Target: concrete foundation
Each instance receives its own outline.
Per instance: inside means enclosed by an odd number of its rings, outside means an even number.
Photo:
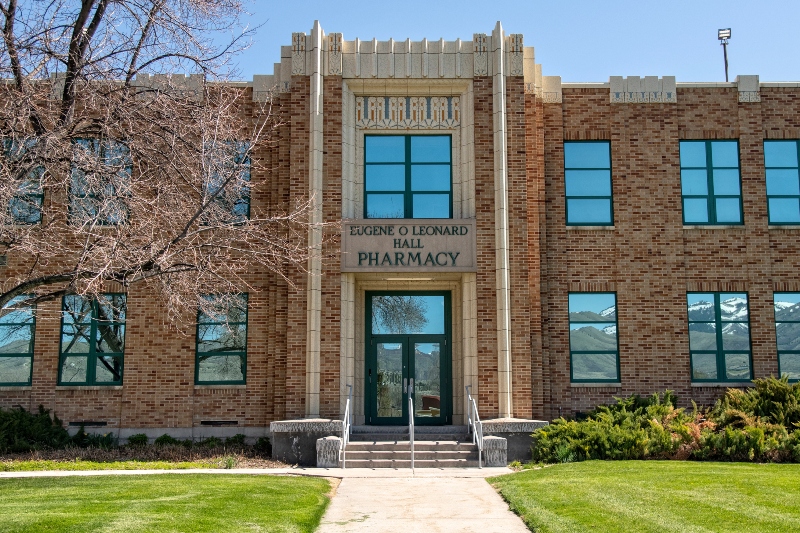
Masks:
[[[294,420],[271,422],[270,429],[272,436],[273,458],[291,464],[295,464],[303,466],[317,466],[317,440],[332,436],[341,437],[343,423],[339,420],[323,419],[302,419]]]
[[[533,442],[532,434],[535,430],[548,424],[546,421],[518,419],[512,418],[501,418],[482,421],[483,426],[484,444],[489,436],[503,437],[507,442],[507,459],[509,462],[516,461],[526,462],[532,460],[531,446]],[[506,466],[506,462],[501,466]]]

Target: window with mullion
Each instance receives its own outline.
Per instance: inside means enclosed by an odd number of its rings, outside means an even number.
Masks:
[[[126,296],[122,294],[104,294],[95,299],[74,295],[66,295],[62,301],[61,339],[59,374],[59,385],[121,385],[122,381],[126,320]]]
[[[220,210],[215,217],[213,213],[202,222],[207,223],[240,224],[250,218],[251,145],[249,141],[222,141],[224,142],[208,143],[206,150],[208,177],[204,187],[204,194],[208,197],[214,194],[213,207]]]
[[[31,225],[40,223],[42,219],[42,208],[44,196],[42,186],[42,179],[44,172],[44,167],[37,165],[29,159],[31,148],[36,144],[34,140],[19,142],[7,138],[3,142],[3,154],[12,173],[19,173],[11,177],[13,181],[18,181],[17,194],[10,199],[8,205],[8,212],[13,223],[21,225]],[[20,174],[24,176],[20,180]]]
[[[196,344],[196,362],[195,383],[200,384],[244,384],[246,379],[247,332],[248,312],[247,314],[248,294],[232,295],[226,299],[205,296],[207,307],[215,310],[204,312],[201,308],[198,312]]]
[[[567,225],[613,225],[613,212],[610,141],[566,141],[564,145],[564,160],[566,215]]]
[[[769,222],[775,225],[800,223],[800,164],[800,140],[764,140],[764,153]]]
[[[31,384],[33,348],[35,333],[35,309],[29,306],[20,306],[19,304],[27,299],[28,295],[16,297],[0,310],[0,386],[23,386]]]
[[[619,358],[617,332],[616,293],[569,293],[569,333],[571,382],[619,382]]]
[[[748,297],[746,293],[703,293],[689,292],[687,296],[688,327],[692,374],[692,381],[698,382],[709,381],[748,381],[752,379]]]
[[[779,375],[786,375],[790,381],[800,381],[800,292],[774,293],[774,310],[777,346]]]
[[[130,181],[132,169],[129,147],[122,142],[114,140],[94,138],[81,138],[75,140],[74,145],[70,185],[70,219],[73,224],[117,225],[126,223],[128,219],[128,206],[126,198],[130,196]]]
[[[364,218],[452,218],[452,184],[451,139],[450,135],[366,135],[364,143]]]
[[[740,172],[739,174],[739,145],[737,140],[711,141],[700,141],[680,141],[681,189],[682,187],[683,221],[686,225],[702,224],[715,225],[743,224]]]

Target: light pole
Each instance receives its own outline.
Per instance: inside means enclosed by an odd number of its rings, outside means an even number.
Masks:
[[[725,76],[725,81],[728,82],[728,70],[727,47],[728,41],[731,37],[731,28],[724,29],[718,29],[718,39],[720,40],[723,47],[724,60]]]

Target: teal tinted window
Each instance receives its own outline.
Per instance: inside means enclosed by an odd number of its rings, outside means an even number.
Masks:
[[[35,313],[33,307],[21,305],[27,298],[27,296],[18,296],[12,300],[0,310],[0,386],[17,385],[31,385],[32,360],[35,329]]]
[[[364,147],[364,218],[452,218],[452,182],[451,139],[450,135],[366,135]]]
[[[613,210],[611,176],[610,141],[583,141],[581,142],[564,142],[566,214],[567,225],[613,225]]]
[[[63,298],[59,374],[59,385],[122,385],[126,319],[126,296],[122,294],[103,294],[96,299],[88,298],[78,295],[68,295]]]
[[[617,335],[616,293],[569,293],[569,326],[571,382],[619,382],[619,357]]]
[[[379,335],[394,334],[398,335],[423,334],[445,334],[445,296],[441,295],[373,295],[371,299],[372,321],[372,335]]]
[[[246,358],[247,350],[248,294],[239,294],[221,298],[206,296],[204,304],[198,313],[196,344],[196,362],[195,383],[200,384],[244,384],[246,379]]]
[[[748,381],[752,379],[751,360],[748,297],[746,293],[701,293],[692,292],[687,294],[687,303],[689,342],[691,361],[692,381]]]
[[[742,224],[743,219],[742,212],[741,185],[738,155],[738,141],[732,140],[723,141],[680,141],[681,186],[684,224]]]
[[[800,164],[800,140],[770,140],[764,142],[764,150],[767,196],[769,219],[769,224],[800,224]]]
[[[70,221],[74,224],[116,225],[125,223],[128,218],[128,208],[126,199],[130,194],[130,180],[132,169],[132,164],[128,147],[122,142],[104,139],[88,138],[75,140],[70,180]]]
[[[45,169],[31,160],[30,155],[35,142],[16,142],[6,138],[3,143],[3,155],[9,166],[10,178],[15,182],[17,194],[8,201],[8,213],[13,224],[28,225],[40,223],[42,218],[43,191],[42,186],[42,179]]]
[[[800,381],[800,293],[794,292],[792,293],[774,293],[774,307],[777,347],[779,370],[781,376],[786,375],[790,381]]]
[[[250,184],[251,172],[250,143],[245,141],[228,141],[210,144],[206,147],[207,155],[208,180],[205,187],[205,193],[212,201],[208,219],[223,223],[240,223],[248,219],[250,215]]]

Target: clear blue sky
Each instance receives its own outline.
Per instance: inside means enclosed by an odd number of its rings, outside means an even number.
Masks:
[[[279,61],[281,45],[291,45],[291,32],[308,32],[317,18],[326,32],[342,32],[345,39],[420,39],[471,40],[473,33],[491,33],[497,20],[501,21],[506,33],[524,33],[525,46],[535,46],[536,62],[543,64],[543,75],[560,75],[564,81],[607,81],[610,75],[675,75],[678,81],[724,81],[722,49],[717,39],[717,29],[732,27],[732,36],[728,49],[731,81],[738,74],[759,74],[762,81],[800,81],[800,0],[668,0],[657,2],[619,0],[615,2],[600,0],[495,0],[473,1],[407,0],[398,2],[350,0],[333,1],[301,0],[279,2],[256,0],[249,5],[250,16],[247,21],[252,26],[263,24],[256,34],[252,47],[239,57],[239,79],[250,79],[253,74],[271,74],[273,63]]]

